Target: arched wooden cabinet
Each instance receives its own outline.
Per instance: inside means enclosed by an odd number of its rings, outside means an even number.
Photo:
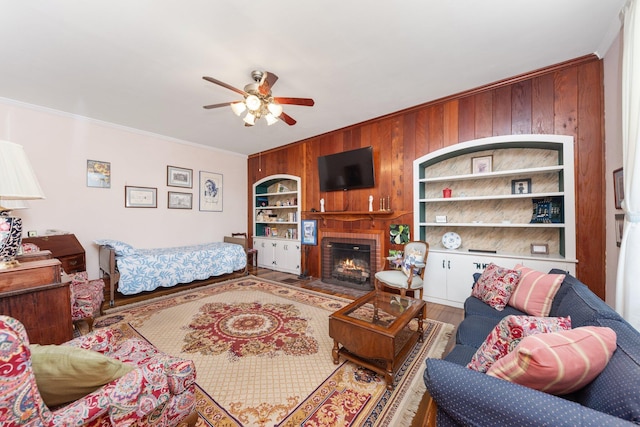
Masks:
[[[470,294],[473,273],[480,272],[491,262],[506,267],[512,267],[519,263],[544,272],[557,267],[575,275],[576,253],[573,137],[557,135],[509,135],[479,139],[453,145],[430,153],[414,161],[414,221],[415,239],[429,242],[430,250],[425,277],[425,300],[460,307]]]

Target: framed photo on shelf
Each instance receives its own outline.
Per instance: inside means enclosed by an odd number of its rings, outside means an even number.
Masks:
[[[167,186],[188,188],[192,188],[193,184],[192,180],[193,178],[193,170],[191,169],[177,167],[168,165],[167,168]]]
[[[623,172],[623,168],[620,168],[613,171],[614,194],[615,200],[615,209],[622,209],[622,203],[624,199],[624,185]]]
[[[519,179],[511,181],[511,188],[512,194],[530,194],[532,191],[531,183],[531,179],[529,178],[527,179]]]
[[[301,224],[302,232],[302,245],[317,245],[317,220],[302,220]]]
[[[474,157],[471,159],[472,165],[472,174],[485,173],[492,172],[492,161],[493,155],[488,155],[486,156]]]
[[[87,187],[106,188],[111,188],[110,162],[106,162],[93,160],[87,160]]]
[[[190,193],[176,192],[168,191],[168,209],[192,209],[192,203],[193,195]]]
[[[222,174],[200,171],[199,207],[199,211],[223,212],[223,176]]]
[[[615,214],[615,222],[616,244],[618,248],[619,246],[620,248],[622,239],[624,228],[624,219],[625,215],[623,214]]]
[[[548,244],[544,243],[532,243],[531,246],[531,254],[549,254],[549,248]]]
[[[130,208],[157,208],[157,188],[130,186],[125,186],[125,207]]]

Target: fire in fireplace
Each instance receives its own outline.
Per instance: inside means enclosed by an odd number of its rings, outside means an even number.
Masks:
[[[375,260],[375,241],[366,239],[355,241],[351,238],[322,238],[322,281],[339,285],[365,290],[369,290],[373,289],[371,276],[376,272],[372,270],[372,260]]]

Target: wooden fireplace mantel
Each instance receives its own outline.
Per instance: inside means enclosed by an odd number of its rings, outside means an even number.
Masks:
[[[302,212],[303,218],[308,219],[320,219],[323,221],[323,225],[326,226],[326,220],[334,220],[346,222],[365,220],[371,220],[372,227],[376,218],[391,219],[395,219],[410,212],[404,211],[382,210],[377,211],[342,211],[318,212],[306,211]]]

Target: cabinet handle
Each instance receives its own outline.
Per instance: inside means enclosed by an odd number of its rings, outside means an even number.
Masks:
[[[447,263],[447,268],[450,269],[451,269],[450,264],[450,260],[448,260]]]
[[[77,260],[75,261],[69,261],[68,264],[74,266],[79,263],[78,262]]]
[[[442,268],[445,269],[446,267],[445,266],[445,262],[447,261],[443,260],[442,263]]]

